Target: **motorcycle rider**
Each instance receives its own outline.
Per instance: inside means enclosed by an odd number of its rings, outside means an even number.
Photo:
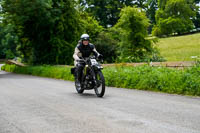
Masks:
[[[77,87],[81,87],[81,83],[82,71],[84,69],[85,65],[85,63],[79,61],[85,58],[90,56],[93,53],[96,57],[100,59],[101,57],[102,59],[102,55],[98,53],[93,44],[90,43],[89,36],[88,34],[82,34],[80,39],[81,39],[77,45],[74,52],[73,56],[74,60],[74,64],[76,68],[75,71],[75,80],[76,80],[75,82]]]

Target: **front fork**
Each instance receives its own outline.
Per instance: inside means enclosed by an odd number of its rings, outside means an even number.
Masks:
[[[95,72],[93,68],[92,71],[93,79],[95,86],[93,87],[98,88],[99,87],[101,83],[99,83],[97,76],[98,76],[98,72],[102,70],[100,69],[96,69],[96,70]]]
[[[94,69],[91,69],[92,78],[95,85],[96,87],[97,84],[96,79],[96,75]]]

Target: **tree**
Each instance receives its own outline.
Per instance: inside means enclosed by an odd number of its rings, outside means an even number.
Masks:
[[[195,16],[195,13],[192,8],[193,6],[192,2],[185,0],[168,0],[166,4],[164,8],[165,9],[159,9],[156,13],[156,24],[153,29],[153,34],[158,36],[161,35],[169,35],[173,33],[176,33],[181,34],[185,32],[187,32],[194,28],[193,25],[193,23],[191,19],[192,18]]]
[[[89,15],[87,12],[80,12],[80,15],[81,19],[80,19],[82,27],[82,33],[86,33],[90,35],[90,41],[93,42],[95,41],[99,33],[103,31],[104,28],[98,24],[100,23],[92,17],[90,16]]]
[[[200,28],[200,11],[198,11],[197,13],[196,11],[196,16],[193,20],[193,22],[195,26],[195,28]]]
[[[161,9],[165,9],[166,4],[168,0],[158,0],[158,7]]]
[[[194,0],[195,3],[197,8],[196,9],[196,16],[193,20],[193,22],[195,26],[195,28],[200,28],[200,0]]]
[[[77,11],[74,7],[74,2],[67,0],[25,0],[4,0],[2,4],[4,14],[5,14],[3,22],[6,23],[13,23],[16,27],[17,31],[21,44],[19,49],[25,61],[30,62],[34,64],[69,64],[73,62],[72,56],[73,52],[71,49],[75,46],[78,39],[80,35],[81,26],[79,20],[80,17]]]
[[[18,44],[18,37],[15,31],[15,26],[11,24],[6,24],[6,25],[1,22],[0,23],[0,59],[12,59],[19,55],[19,53],[16,48],[17,48]],[[2,13],[0,13],[1,15],[2,17]]]
[[[98,20],[101,23],[99,24],[105,27],[109,27],[112,26],[116,24],[119,18],[119,14],[121,10],[124,6],[133,5],[133,0],[79,0],[80,5],[84,6],[84,10],[93,15],[97,21]]]
[[[121,46],[120,56],[119,60],[127,62],[137,61],[145,57],[147,55],[145,54],[151,53],[152,49],[152,45],[151,41],[145,39],[146,36],[147,38],[147,29],[149,25],[149,21],[146,16],[144,12],[141,9],[133,7],[126,7],[124,8],[123,8],[120,14],[120,18],[118,22],[115,27],[116,28],[119,30],[120,30],[121,41],[120,48]]]
[[[119,41],[118,38],[119,38],[118,35],[119,34],[118,31],[114,31],[113,28],[110,28],[100,33],[97,37],[95,42],[95,46],[99,53],[101,53],[103,56],[104,62],[111,63],[115,62],[118,55],[117,50],[118,52],[118,45]],[[116,35],[117,37],[115,37]]]
[[[81,4],[81,9],[82,9],[95,17],[95,19],[99,21],[101,23],[99,24],[105,27],[105,28],[114,26],[117,22],[119,18],[119,15],[122,8],[126,6],[135,6],[141,8],[147,12],[147,16],[151,21],[152,24],[155,24],[155,13],[157,9],[157,0],[108,0],[104,1],[100,0],[79,0],[80,6]],[[151,26],[150,31],[152,27],[153,26]]]
[[[134,6],[138,7],[139,8],[143,8],[141,9],[147,10],[148,7],[147,2],[148,4],[148,0],[137,0],[132,2]]]
[[[156,22],[155,15],[158,8],[158,5],[157,0],[148,0],[147,3],[148,6],[147,7],[146,13],[148,18],[150,21],[151,25],[149,26],[148,31],[150,34],[152,31],[153,26],[157,23]]]
[[[96,20],[98,20],[102,26],[107,27],[109,25],[114,25],[118,18],[118,14],[116,14],[120,12],[119,11],[117,12],[113,12],[113,10],[119,10],[118,3],[118,1],[116,5],[116,2],[113,2],[113,5],[110,5],[110,0],[106,1],[102,0],[88,0],[84,1],[80,1],[80,4],[85,6],[86,5],[88,6],[85,8],[85,12],[86,11],[94,16]]]

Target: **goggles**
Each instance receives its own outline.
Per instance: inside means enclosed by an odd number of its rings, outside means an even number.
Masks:
[[[84,38],[81,40],[85,41],[89,41],[89,38]]]

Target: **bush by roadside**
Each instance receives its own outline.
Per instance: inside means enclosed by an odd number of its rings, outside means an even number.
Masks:
[[[195,95],[200,96],[200,67],[195,67],[182,70],[168,68],[162,67],[151,67],[147,66],[131,67],[126,67],[120,66],[122,67],[109,67],[104,69],[106,83],[108,86],[112,86],[126,88],[134,88],[144,90],[160,91],[163,92],[179,94],[190,95]]]
[[[132,88],[144,90],[159,91],[163,92],[179,94],[190,95],[200,96],[200,66],[196,66],[194,67],[181,70],[162,67],[161,67],[139,66],[137,67],[125,66],[122,65],[120,66],[105,67],[103,71],[106,81],[106,85],[109,86],[127,88]],[[74,80],[73,75],[70,74],[70,71],[71,67],[53,66],[37,66],[21,67],[13,65],[6,65],[1,68],[6,71],[24,74],[28,74],[38,76],[48,77],[73,81]]]

